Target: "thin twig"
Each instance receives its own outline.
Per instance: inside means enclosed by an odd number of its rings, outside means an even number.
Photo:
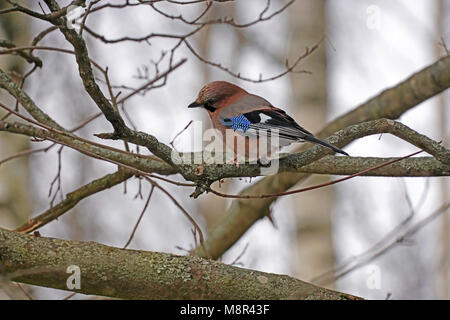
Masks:
[[[33,298],[31,294],[26,290],[25,290],[21,284],[16,282],[16,284],[19,288],[29,300],[33,300]]]
[[[126,249],[131,242],[134,236],[138,226],[146,211],[153,193],[155,186],[156,185],[151,184],[151,188],[145,204],[133,229],[128,240],[124,246],[123,249]]]
[[[57,188],[55,191],[54,195],[51,200],[50,205],[51,209],[52,208],[55,200],[58,193],[60,193],[61,199],[62,202],[63,200],[63,195],[61,179],[62,159],[61,160],[62,155],[62,151],[64,147],[65,146],[61,146],[58,151],[58,166],[57,173],[50,186],[49,191],[48,197],[52,196],[52,191],[55,183],[57,183]]]
[[[200,245],[204,242],[204,238],[201,229],[195,221],[182,205],[174,198],[170,192],[169,192],[155,181],[147,177],[145,177],[146,180],[159,189],[169,197],[172,201],[183,213],[188,219],[195,228],[197,231],[199,235]]]
[[[174,142],[178,137],[179,136],[193,123],[193,120],[190,120],[189,122],[181,131],[177,133],[169,144],[175,149],[176,149],[174,145]]]
[[[429,223],[447,211],[450,207],[450,203],[448,203],[443,205],[438,209],[428,216],[418,222],[408,230],[398,236],[385,246],[376,250],[369,249],[371,251],[376,251],[369,255],[364,253],[354,259],[359,260],[359,262],[338,272],[333,275],[332,279],[326,277],[330,277],[330,272],[325,273],[316,277],[310,281],[325,284],[333,279],[337,279],[342,277],[359,268],[365,265],[369,262],[383,255],[390,250],[399,243],[403,243],[407,239],[411,237]]]

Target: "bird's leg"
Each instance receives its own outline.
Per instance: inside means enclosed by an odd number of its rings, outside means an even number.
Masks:
[[[270,212],[266,217],[267,217],[275,229],[278,229],[278,227],[275,222]]]
[[[237,160],[237,155],[235,154],[233,158],[233,159],[227,161],[227,164],[234,163],[237,168],[239,168],[239,162]]]
[[[257,159],[257,164],[262,167],[265,167],[266,168],[271,166],[271,160],[265,157],[262,157]]]

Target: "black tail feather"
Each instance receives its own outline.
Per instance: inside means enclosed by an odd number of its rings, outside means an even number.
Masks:
[[[306,136],[301,139],[314,143],[319,144],[323,146],[327,147],[338,153],[344,154],[344,155],[348,156],[350,155],[346,152],[340,149],[328,142],[315,137],[311,135],[304,135]]]

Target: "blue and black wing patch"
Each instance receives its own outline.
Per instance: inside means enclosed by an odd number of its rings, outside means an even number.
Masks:
[[[281,109],[273,110],[266,110],[258,110],[254,111],[244,114],[244,115],[250,119],[252,119],[251,122],[256,125],[260,129],[264,129],[268,130],[273,129],[278,129],[280,136],[284,136],[284,138],[290,139],[297,140],[305,135],[313,135],[309,132],[296,123],[296,121],[282,110]]]
[[[237,116],[229,118],[222,118],[221,120],[224,125],[229,128],[235,131],[237,130],[241,130],[245,132],[249,129],[252,123],[249,120],[244,114],[242,114]]]
[[[304,135],[312,135],[308,131],[299,126],[295,121],[282,110],[279,111],[263,109],[264,110],[257,110],[239,115],[234,117],[220,119],[226,127],[235,131],[237,130],[241,130],[245,133],[252,133],[258,135],[259,130],[265,130],[269,136],[271,130],[276,129],[280,137],[290,140],[297,140],[302,139]],[[249,129],[255,129],[248,132]]]
[[[339,153],[348,155],[346,152],[323,140],[317,138],[311,133],[297,124],[295,120],[280,109],[261,109],[246,113],[233,117],[220,119],[226,127],[236,131],[241,132],[245,135],[252,136],[257,136],[261,135],[270,136],[278,136],[280,139],[285,141],[284,145],[288,144],[295,141],[308,141],[328,147]]]

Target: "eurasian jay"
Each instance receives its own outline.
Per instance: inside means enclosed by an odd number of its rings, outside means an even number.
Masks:
[[[346,152],[323,140],[317,138],[311,133],[303,128],[291,117],[284,111],[275,107],[262,97],[249,93],[240,87],[225,81],[215,81],[204,86],[200,91],[196,100],[187,107],[190,108],[202,107],[207,110],[214,128],[220,131],[225,142],[235,153],[235,164],[238,156],[244,156],[248,159],[257,157],[258,163],[267,158],[259,153],[259,149],[254,147],[257,143],[252,145],[252,141],[257,141],[264,137],[267,142],[267,152],[270,158],[273,151],[277,151],[281,148],[295,142],[307,141],[327,147],[338,153],[348,155]],[[239,152],[235,142],[235,138],[245,139],[245,152]],[[274,139],[278,139],[276,144],[272,146]]]

